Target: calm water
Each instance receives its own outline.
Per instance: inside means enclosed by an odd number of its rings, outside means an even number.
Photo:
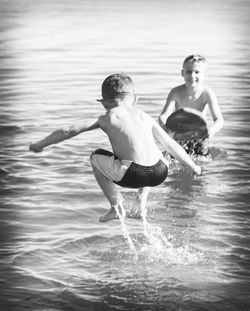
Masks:
[[[100,310],[250,310],[250,265],[249,148],[250,22],[250,4],[248,0],[175,1],[171,0],[118,0],[70,1],[0,0],[0,101],[1,158],[0,181],[1,186],[0,209],[0,311],[43,310],[49,311]],[[156,119],[160,113],[169,90],[182,82],[180,71],[184,56],[198,52],[208,58],[208,83],[217,94],[226,125],[212,142],[213,159],[209,161],[202,160],[203,176],[194,179],[188,170],[172,164],[169,178],[150,193],[148,203],[148,237],[144,236],[142,221],[127,219],[126,224],[136,250],[136,257],[123,234],[118,220],[102,225],[97,219],[109,207],[98,186],[92,174],[89,159],[90,151],[108,146],[108,140],[100,130],[91,132],[46,149],[41,155],[28,152],[29,143],[43,137],[58,127],[83,119],[95,117],[104,110],[95,99],[100,97],[100,86],[106,76],[115,72],[126,71],[133,78],[140,99],[138,105]],[[127,209],[135,195],[129,189],[125,191]]]

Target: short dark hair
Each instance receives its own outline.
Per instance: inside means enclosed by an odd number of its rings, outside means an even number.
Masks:
[[[201,56],[203,55],[198,54],[194,54],[192,55],[188,55],[190,56],[186,57],[183,63],[183,68],[184,66],[187,62],[198,62],[205,63],[206,61],[205,57]]]
[[[123,73],[117,73],[119,74],[114,74],[107,77],[104,81],[102,85],[102,95],[103,99],[114,99],[118,97],[124,96],[129,94],[134,95],[134,85],[132,80],[127,74]]]

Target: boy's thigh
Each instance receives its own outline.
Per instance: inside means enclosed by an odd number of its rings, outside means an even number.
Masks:
[[[108,179],[116,182],[121,180],[129,167],[129,165],[123,164],[121,160],[114,156],[114,154],[108,151],[101,149],[97,150],[91,154],[90,159],[92,166]]]

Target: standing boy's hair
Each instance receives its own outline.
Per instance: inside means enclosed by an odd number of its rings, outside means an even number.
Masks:
[[[183,63],[183,68],[184,66],[187,62],[198,62],[205,63],[206,61],[205,57],[201,56],[203,55],[198,54],[195,54],[191,55],[185,58],[185,59]]]
[[[105,79],[102,85],[102,95],[103,99],[114,99],[118,97],[121,97],[125,95],[134,95],[134,87],[132,79],[127,75],[124,73],[117,73],[119,74],[114,74],[110,76]]]

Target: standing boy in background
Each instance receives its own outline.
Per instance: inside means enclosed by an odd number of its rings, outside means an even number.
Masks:
[[[208,132],[208,139],[211,140],[218,131],[222,128],[223,124],[223,119],[217,100],[216,96],[212,89],[205,85],[203,83],[205,76],[206,65],[206,61],[204,57],[198,54],[194,54],[196,55],[191,55],[186,58],[183,63],[183,67],[181,73],[184,79],[185,83],[179,86],[173,88],[168,95],[166,103],[159,118],[159,122],[162,127],[164,127],[168,118],[173,112],[183,108],[190,108],[200,112],[202,116],[206,118],[207,110],[209,108],[213,120],[213,124],[210,128]]]
[[[117,185],[124,187],[139,189],[137,197],[128,215],[130,217],[137,218],[141,216],[141,212],[145,206],[150,187],[158,185],[164,181],[168,173],[168,165],[156,143],[155,138],[161,143],[166,150],[176,158],[191,168],[195,174],[200,174],[201,170],[200,166],[196,165],[186,153],[181,146],[167,135],[165,131],[146,113],[134,106],[136,100],[133,83],[130,77],[122,73],[112,75],[105,79],[102,85],[102,98],[100,101],[106,110],[106,113],[100,116],[95,122],[88,124],[83,120],[81,124],[75,125],[65,129],[61,129],[57,130],[39,142],[30,145],[30,150],[37,152],[41,152],[45,147],[73,137],[81,133],[100,128],[108,135],[114,153],[101,149],[99,149],[92,153],[90,158],[94,174],[97,181],[104,194],[110,203],[111,207],[99,220],[103,222],[117,218],[117,209],[124,218],[125,214],[122,205],[122,196],[118,190]]]

